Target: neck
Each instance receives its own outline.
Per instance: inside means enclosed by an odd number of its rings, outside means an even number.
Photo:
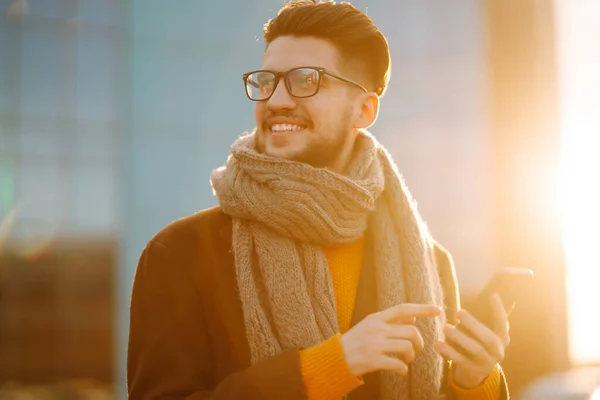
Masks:
[[[353,135],[353,140],[347,140],[343,145],[334,161],[326,167],[331,171],[340,174],[344,173],[352,157],[354,150],[356,142],[357,132],[350,133]]]

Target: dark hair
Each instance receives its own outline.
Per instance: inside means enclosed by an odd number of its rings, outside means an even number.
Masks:
[[[264,27],[264,40],[268,45],[277,38],[283,36],[310,37],[327,40],[336,46],[345,64],[349,64],[354,67],[363,69],[367,72],[365,76],[369,81],[364,86],[382,96],[388,84],[391,67],[391,62],[388,44],[387,40],[378,28],[368,16],[349,3],[345,2],[336,3],[332,1],[320,2],[313,0],[295,0],[289,2],[282,7],[275,18],[268,21]]]

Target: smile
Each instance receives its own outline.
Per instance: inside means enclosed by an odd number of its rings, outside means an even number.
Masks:
[[[275,134],[282,133],[293,132],[302,131],[306,129],[306,127],[302,125],[292,124],[275,124],[270,127],[270,131]]]

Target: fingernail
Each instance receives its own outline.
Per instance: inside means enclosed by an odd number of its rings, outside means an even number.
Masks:
[[[454,330],[455,328],[453,325],[449,324],[447,324],[444,328],[444,333],[448,334],[448,333],[452,332],[453,328]]]
[[[444,342],[441,342],[439,341],[434,343],[434,350],[439,353],[443,352],[442,351],[443,346],[442,346]]]

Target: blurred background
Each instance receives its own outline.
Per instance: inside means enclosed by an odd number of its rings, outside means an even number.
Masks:
[[[253,106],[244,95],[241,74],[260,65],[263,49],[261,26],[276,13],[283,0],[228,1],[188,0],[0,0],[0,293],[0,399],[124,399],[129,296],[138,258],[146,242],[168,222],[216,204],[209,183],[210,170],[224,163],[231,143],[239,134],[253,128]],[[513,394],[519,399],[600,399],[600,348],[600,189],[600,0],[357,0],[352,3],[368,14],[389,38],[393,61],[392,79],[373,132],[389,149],[408,183],[433,234],[454,256],[464,303],[468,304],[497,269],[508,266],[534,269],[535,283],[511,316],[513,341],[503,364]]]

